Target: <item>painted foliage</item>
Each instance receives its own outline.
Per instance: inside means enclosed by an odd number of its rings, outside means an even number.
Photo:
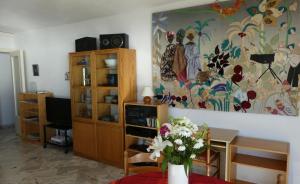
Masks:
[[[152,47],[153,79],[154,91],[157,98],[163,102],[175,107],[215,110],[220,111],[232,111],[246,113],[254,113],[275,114],[291,116],[298,115],[297,99],[298,91],[298,80],[300,76],[300,39],[298,31],[300,28],[298,0],[249,0],[245,1],[237,0],[233,2],[227,2],[154,13],[152,17]]]

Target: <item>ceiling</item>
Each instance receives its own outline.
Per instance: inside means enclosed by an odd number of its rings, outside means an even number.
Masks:
[[[22,32],[28,30],[61,25],[82,21],[94,18],[108,16],[140,8],[153,7],[181,0],[0,0],[0,32],[13,33]]]

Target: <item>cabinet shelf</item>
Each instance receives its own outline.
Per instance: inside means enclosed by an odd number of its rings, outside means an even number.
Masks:
[[[127,151],[137,153],[144,153],[141,151],[137,150],[128,148]]]
[[[38,119],[36,120],[30,120],[24,119],[22,120],[26,123],[33,124],[38,126],[39,124],[39,120]]]
[[[26,104],[30,104],[37,105],[38,104],[37,100],[21,100],[18,102]]]
[[[276,141],[268,140],[253,138],[239,136],[232,142],[231,146],[234,147],[239,147],[245,149],[259,151],[267,152],[271,153],[284,154],[288,154],[289,152],[289,144],[285,142]]]
[[[25,110],[24,113],[37,114],[38,113],[38,109],[34,110],[36,109],[32,109],[28,110]]]
[[[118,86],[98,86],[97,88],[101,90],[118,90]]]
[[[136,127],[141,128],[154,130],[158,130],[158,128],[151,127],[143,126],[136,125],[126,124],[126,126],[132,127]]]
[[[118,103],[108,103],[102,102],[98,102],[98,104],[103,105],[118,105]]]
[[[255,167],[259,167],[273,170],[286,172],[286,166],[287,168],[286,161],[273,159],[260,157],[253,156],[249,155],[241,154],[236,154],[232,161],[233,163],[238,164],[251,166]]]
[[[85,86],[79,85],[75,85],[71,87],[73,88],[84,89],[88,89],[92,87],[90,86]]]
[[[113,68],[105,67],[98,67],[97,70],[117,70],[117,68]]]
[[[135,136],[137,135],[126,134],[127,137],[138,138],[142,138],[143,139],[152,141],[154,139],[150,137],[149,137]]]

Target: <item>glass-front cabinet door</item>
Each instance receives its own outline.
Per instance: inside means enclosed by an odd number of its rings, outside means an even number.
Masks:
[[[116,53],[96,53],[96,70],[97,92],[97,119],[99,123],[113,123],[115,124],[119,122],[119,116],[118,107],[119,101],[118,92],[119,88],[118,63],[119,61]]]
[[[76,53],[70,54],[71,59],[70,66],[71,83],[72,107],[72,114],[74,118],[77,118],[92,119],[92,91],[91,68],[91,56],[89,52],[83,52],[81,53]]]

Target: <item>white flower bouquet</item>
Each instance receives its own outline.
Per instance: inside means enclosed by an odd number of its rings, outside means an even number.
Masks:
[[[151,159],[157,159],[162,154],[164,157],[162,164],[162,170],[165,171],[169,163],[175,165],[184,165],[185,171],[187,175],[192,166],[192,161],[198,155],[204,151],[206,146],[203,140],[209,130],[206,124],[202,125],[200,128],[195,124],[191,122],[188,118],[184,117],[182,118],[170,118],[170,123],[166,123],[161,126],[158,136],[155,137],[152,143],[148,148],[148,152],[152,151]]]

